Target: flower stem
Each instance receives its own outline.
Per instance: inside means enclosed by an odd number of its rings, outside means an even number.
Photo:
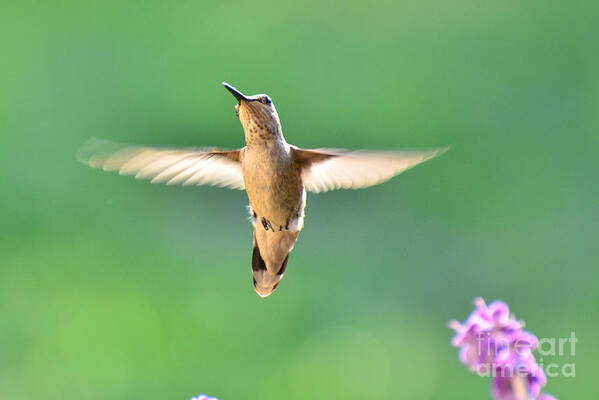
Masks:
[[[516,400],[528,400],[528,394],[527,385],[524,377],[523,377],[516,374],[512,376],[511,380],[513,391],[516,397]]]

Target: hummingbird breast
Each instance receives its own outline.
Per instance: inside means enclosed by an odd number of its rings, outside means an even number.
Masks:
[[[288,146],[282,144],[273,146],[262,146],[258,148],[246,147],[243,154],[242,163],[242,168],[246,190],[255,224],[259,223],[266,230],[278,231],[287,230],[300,230],[303,224],[303,219],[305,203],[305,193],[301,179],[301,168],[293,159]]]

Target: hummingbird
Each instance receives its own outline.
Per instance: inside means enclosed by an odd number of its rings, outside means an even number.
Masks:
[[[250,220],[253,227],[253,247],[251,261],[254,289],[260,297],[267,297],[275,291],[285,273],[290,253],[293,249],[304,224],[307,191],[317,193],[338,189],[359,189],[379,184],[421,163],[444,153],[448,148],[393,151],[321,149],[304,149],[288,144],[283,135],[280,120],[272,99],[267,94],[246,95],[224,81],[222,85],[236,98],[235,112],[243,128],[246,146],[235,151],[213,148],[159,148],[125,145],[94,138],[87,141],[78,152],[77,159],[91,167],[116,172],[122,175],[133,175],[139,179],[151,179],[151,183],[165,183],[169,185],[208,185],[245,190],[249,201]]]

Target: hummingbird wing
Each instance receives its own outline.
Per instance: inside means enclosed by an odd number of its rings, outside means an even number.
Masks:
[[[355,189],[368,187],[384,182],[397,175],[421,163],[431,159],[445,152],[448,148],[421,150],[391,151],[367,151],[363,150],[355,151],[328,149],[320,149],[308,150],[293,148],[294,157],[300,164],[302,168],[302,180],[306,190],[317,193],[338,189]]]
[[[208,185],[225,187],[242,190],[245,188],[240,161],[240,150],[227,151],[218,149],[190,148],[174,149],[131,146],[94,138],[87,141],[77,152],[77,159],[81,162],[94,168],[100,168],[107,171],[117,171],[122,175],[133,175],[139,179],[151,179],[151,183],[165,183],[169,185]]]

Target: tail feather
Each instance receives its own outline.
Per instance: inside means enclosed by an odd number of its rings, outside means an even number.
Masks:
[[[290,252],[298,235],[294,233],[290,235],[286,232],[272,232],[266,233],[269,237],[264,237],[260,231],[257,235],[255,231],[254,238],[254,244],[252,256],[252,267],[253,281],[256,292],[262,297],[266,297],[273,293],[279,284],[285,272]]]

